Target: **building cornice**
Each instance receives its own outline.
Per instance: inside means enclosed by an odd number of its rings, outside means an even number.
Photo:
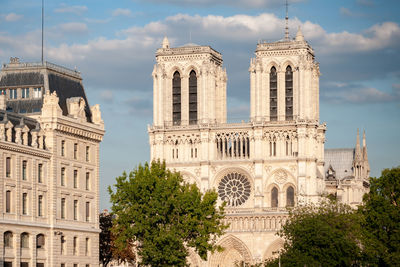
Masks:
[[[42,157],[43,158],[50,159],[51,157],[51,152],[46,150],[35,148],[30,146],[22,145],[15,143],[11,143],[4,141],[0,141],[0,148],[5,150],[22,153],[34,156]]]

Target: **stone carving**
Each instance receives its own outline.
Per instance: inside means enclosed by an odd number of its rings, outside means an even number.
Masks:
[[[277,183],[282,184],[286,181],[288,176],[287,177],[287,173],[283,170],[280,170],[275,173],[274,178]]]

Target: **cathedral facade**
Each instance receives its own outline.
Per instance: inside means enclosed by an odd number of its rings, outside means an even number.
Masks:
[[[84,266],[88,267],[99,266],[99,145],[104,134],[104,126],[98,105],[89,106],[84,89],[80,73],[48,62],[36,63],[23,63],[12,57],[10,63],[4,64],[0,74],[0,232],[0,267],[28,266],[45,267],[55,266],[68,267]]]
[[[248,122],[236,123],[227,123],[226,100],[227,75],[223,65],[222,55],[210,47],[191,44],[171,49],[168,39],[164,38],[162,46],[156,53],[156,62],[153,72],[153,124],[148,128],[152,161],[158,159],[165,160],[168,168],[179,171],[186,181],[197,184],[202,191],[214,189],[218,192],[219,200],[227,202],[226,219],[230,226],[225,234],[218,243],[226,249],[222,252],[210,254],[207,262],[203,262],[194,252],[190,253],[189,261],[192,266],[233,266],[239,262],[257,263],[277,254],[284,241],[275,235],[288,218],[287,208],[308,203],[317,203],[325,195],[333,195],[343,202],[355,206],[361,203],[363,194],[368,191],[369,167],[364,133],[362,149],[357,135],[356,148],[324,150],[326,125],[319,122],[319,67],[312,47],[307,43],[299,29],[296,38],[267,43],[258,43],[254,57],[250,62],[250,117]]]

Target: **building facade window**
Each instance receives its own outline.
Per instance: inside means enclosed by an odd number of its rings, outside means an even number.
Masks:
[[[73,155],[74,159],[77,159],[78,151],[78,144],[76,143],[74,143],[74,150]]]
[[[17,89],[10,89],[10,99],[17,99]]]
[[[28,197],[27,193],[23,193],[22,196],[22,213],[23,215],[27,215],[27,199]]]
[[[278,107],[277,96],[277,72],[275,67],[272,67],[270,71],[270,120],[272,121],[276,121],[277,119],[277,111]]]
[[[73,237],[73,255],[77,255],[78,247],[77,249],[77,244],[78,242],[77,237]]]
[[[27,161],[25,160],[23,161],[22,162],[22,180],[27,180]]]
[[[21,236],[21,248],[29,248],[29,234],[27,233],[22,233]]]
[[[289,186],[286,191],[286,206],[289,207],[294,207],[294,188],[291,186]]]
[[[190,73],[189,78],[189,124],[196,124],[197,122],[197,76],[195,71],[193,69]]]
[[[274,188],[271,191],[271,207],[275,208],[278,207],[278,189],[276,187],[272,187]]]
[[[86,176],[85,187],[86,190],[90,190],[90,172],[86,172]]]
[[[66,200],[65,198],[61,198],[61,219],[65,219],[66,217]]]
[[[285,74],[285,119],[288,120],[293,120],[293,74],[291,66],[287,66]]]
[[[42,183],[43,181],[43,164],[38,164],[38,183]]]
[[[86,219],[86,222],[89,222],[90,220],[90,202],[86,202],[85,211],[86,217],[85,215]]]
[[[180,125],[181,121],[181,83],[180,72],[176,71],[173,76],[173,82],[172,80],[173,87],[172,94],[173,104],[173,124],[176,125]]]
[[[8,248],[12,248],[13,246],[13,233],[9,231],[8,231],[4,233],[4,247]]]
[[[0,89],[0,94],[2,95],[6,95],[7,93],[6,94],[6,89]]]
[[[36,237],[36,245],[38,249],[44,249],[45,243],[45,236],[42,234],[38,234]]]
[[[88,146],[86,146],[86,162],[89,162],[90,160],[90,147]]]
[[[74,212],[74,220],[78,220],[78,200],[74,200],[74,204],[73,208]]]
[[[39,217],[43,216],[43,197],[44,196],[40,195],[38,197],[38,215]]]
[[[65,236],[61,236],[60,241],[61,249],[60,253],[61,251],[61,255],[64,255],[66,251],[65,247],[66,245],[66,243]]]
[[[29,88],[22,88],[21,91],[21,97],[24,98],[29,98]]]
[[[5,261],[4,263],[4,267],[13,267],[13,263],[9,261]]]
[[[40,88],[33,88],[33,97],[36,98],[41,98],[42,96],[42,88],[38,87]]]
[[[6,177],[10,178],[11,176],[11,159],[12,158],[8,157],[6,159]]]
[[[65,186],[65,176],[66,172],[65,167],[62,167],[61,170],[61,186]]]
[[[89,238],[86,238],[85,241],[85,256],[88,256],[89,254]]]
[[[61,156],[65,156],[65,140],[62,140],[61,143]]]
[[[78,187],[78,170],[74,170],[73,175],[73,187],[76,188]]]
[[[6,213],[10,213],[11,211],[11,192],[12,191],[8,190],[6,192],[6,204],[5,202]]]

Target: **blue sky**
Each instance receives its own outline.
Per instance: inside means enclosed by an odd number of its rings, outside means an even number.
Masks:
[[[67,1],[47,0],[45,4],[45,57],[48,61],[81,71],[90,104],[100,103],[107,132],[101,145],[101,209],[109,206],[107,188],[124,170],[129,171],[139,164],[149,160],[147,125],[152,124],[152,83],[151,74],[155,60],[155,50],[160,47],[164,34],[168,36],[172,46],[179,46],[190,42],[211,46],[223,54],[224,64],[228,73],[228,117],[230,121],[246,120],[249,116],[249,80],[248,67],[258,40],[277,40],[283,38],[285,9],[283,0],[122,0],[116,1],[94,0],[71,0]],[[372,176],[379,176],[382,169],[400,165],[400,19],[398,15],[400,4],[399,0],[291,0],[289,10],[291,36],[295,35],[297,27],[301,26],[305,37],[313,47],[322,73],[320,81],[320,120],[327,123],[327,137],[326,148],[354,147],[357,128],[366,129],[369,157]],[[14,55],[26,62],[40,61],[41,41],[41,0],[0,0],[0,62],[5,63]]]

